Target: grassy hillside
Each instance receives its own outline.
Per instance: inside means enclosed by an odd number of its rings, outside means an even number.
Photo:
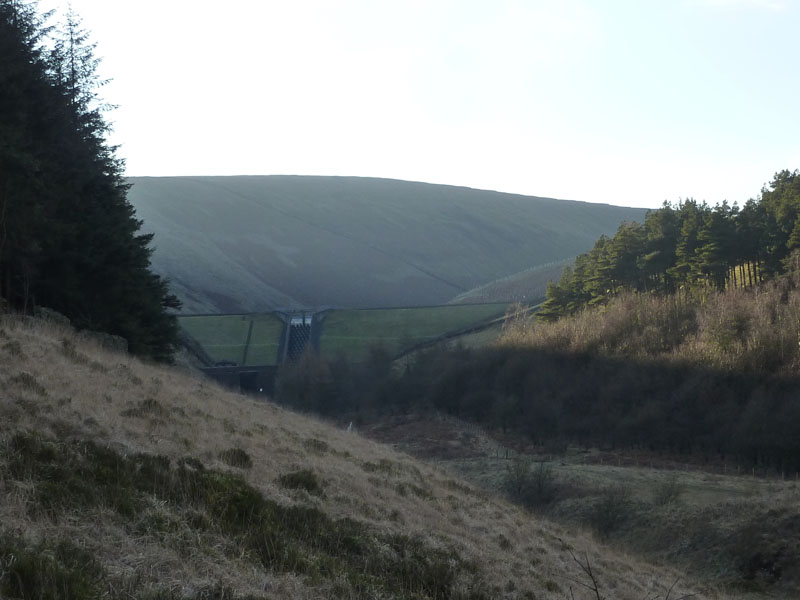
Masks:
[[[536,266],[564,260],[589,249],[600,234],[612,234],[623,220],[643,220],[645,210],[523,196],[456,187],[380,179],[337,177],[266,176],[262,177],[189,177],[133,178],[128,197],[147,231],[156,233],[153,267],[172,281],[172,290],[184,301],[184,312],[256,312],[282,307],[322,306],[357,307],[433,305],[444,303],[472,289]]]
[[[499,279],[459,295],[450,302],[455,303],[473,303],[494,302],[501,298],[506,302],[514,302],[531,303],[545,298],[548,281],[559,281],[565,267],[569,266],[572,261],[568,259],[560,262],[537,266]]]
[[[125,355],[114,354],[62,327],[29,319],[5,317],[0,320],[0,421],[0,596],[8,598],[150,598],[154,599],[313,598],[595,598],[579,584],[590,580],[572,556],[589,561],[604,591],[618,599],[664,598],[678,574],[615,553],[584,536],[532,516],[440,470],[344,430],[227,392],[189,373],[145,365]],[[682,579],[677,588],[699,593],[696,598],[720,597]]]

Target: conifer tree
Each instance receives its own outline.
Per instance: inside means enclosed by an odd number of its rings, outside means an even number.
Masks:
[[[573,272],[572,267],[567,266],[564,270],[558,283],[552,282],[547,283],[546,294],[546,299],[541,308],[537,313],[537,319],[544,321],[554,321],[565,315],[569,314],[568,307],[570,302],[569,295],[569,291],[572,286],[573,278]]]
[[[638,259],[643,253],[645,241],[645,232],[642,224],[631,222],[622,224],[608,246],[612,280],[612,292],[616,294],[625,289],[642,290],[643,284]]]
[[[784,170],[775,174],[773,181],[766,187],[762,188],[761,203],[767,217],[766,224],[767,252],[765,270],[770,274],[782,271],[789,256],[791,249],[795,247],[791,237],[800,216],[800,171],[792,171]]]
[[[698,268],[711,284],[720,289],[724,289],[729,268],[733,263],[733,255],[735,228],[733,219],[738,211],[728,206],[727,202],[724,202],[703,216],[703,228],[698,234],[698,247],[696,251],[698,259]]]
[[[669,275],[674,279],[679,286],[691,286],[695,281],[699,272],[696,251],[699,246],[698,238],[702,225],[703,214],[706,210],[705,205],[699,205],[692,198],[681,203],[678,208],[680,227],[680,232],[675,252],[675,265],[668,270]]]
[[[785,171],[778,172],[768,187],[763,188],[760,201],[750,199],[741,209],[724,201],[713,208],[689,199],[674,206],[666,202],[660,209],[647,212],[644,225],[624,222],[613,237],[600,236],[591,251],[576,258],[574,268],[566,271],[558,284],[547,285],[547,297],[540,319],[549,320],[573,313],[584,306],[602,303],[621,291],[628,290],[673,294],[679,287],[689,290],[698,286],[713,286],[721,290],[730,284],[741,286],[753,285],[772,275],[785,271],[800,253],[800,171]]]
[[[674,291],[674,282],[668,271],[675,265],[676,251],[679,229],[677,213],[669,203],[665,202],[660,209],[648,212],[645,218],[645,228],[646,234],[645,248],[638,263],[647,286],[651,290],[668,293]]]
[[[127,196],[128,185],[123,176],[123,165],[105,139],[109,128],[97,97],[97,59],[77,16],[70,13],[60,33],[43,45],[43,38],[51,33],[32,4],[13,0],[0,0],[0,294],[12,308],[29,312],[35,304],[52,308],[68,316],[76,326],[125,336],[132,352],[168,361],[177,341],[177,320],[166,311],[180,304],[168,291],[166,282],[150,270],[150,235],[143,235]]]
[[[743,279],[751,286],[758,282],[760,274],[758,270],[768,246],[768,217],[762,204],[753,199],[749,199],[742,208],[736,221],[736,244],[738,260],[742,263],[744,268]]]
[[[596,304],[605,300],[611,292],[613,284],[612,264],[610,260],[608,247],[611,241],[607,236],[601,235],[588,255],[591,266],[584,269],[586,272],[586,286],[589,298],[589,304]]]

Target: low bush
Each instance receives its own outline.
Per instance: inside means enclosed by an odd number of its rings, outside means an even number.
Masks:
[[[221,451],[218,455],[221,461],[222,461],[229,466],[237,468],[248,469],[253,466],[253,461],[249,454],[244,450],[240,448],[231,448],[226,450]]]
[[[168,416],[169,412],[158,400],[151,398],[147,398],[122,411],[121,415],[125,417],[131,417],[144,418],[149,417],[164,418]]]
[[[605,488],[589,513],[589,521],[591,526],[602,539],[607,538],[621,527],[631,516],[633,509],[631,489],[622,485],[612,485]]]
[[[391,474],[395,469],[395,465],[391,460],[385,459],[381,459],[377,462],[365,461],[362,465],[363,470],[370,473],[378,473]]]
[[[658,506],[663,506],[679,502],[686,488],[675,473],[663,480],[658,482],[652,489],[652,502]]]
[[[301,489],[312,495],[323,497],[324,495],[323,486],[316,474],[311,469],[303,469],[301,470],[292,472],[281,475],[278,479],[278,484],[287,489]]]
[[[329,445],[324,441],[314,438],[307,438],[303,443],[304,448],[313,453],[318,455],[322,455],[328,452],[330,449]]]
[[[542,508],[555,500],[558,494],[559,488],[551,465],[543,461],[537,462],[534,467],[530,458],[520,456],[514,459],[507,469],[504,483],[506,491],[513,500],[531,508]]]
[[[92,600],[101,598],[103,590],[101,583],[106,574],[101,566],[92,554],[66,540],[62,540],[50,545],[42,543],[32,546],[19,537],[6,534],[0,537],[0,597],[22,600]]]
[[[30,391],[39,396],[47,396],[47,389],[39,382],[35,376],[25,371],[11,377],[7,380],[8,385],[17,386],[25,390]]]

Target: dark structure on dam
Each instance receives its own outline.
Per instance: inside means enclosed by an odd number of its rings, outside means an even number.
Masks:
[[[192,315],[179,318],[185,334],[187,349],[203,363],[202,371],[227,387],[251,394],[271,394],[274,390],[275,378],[278,366],[284,362],[297,360],[308,350],[318,351],[320,324],[324,311],[276,311],[265,315]],[[193,320],[203,320],[202,326],[194,326]],[[276,321],[265,326],[265,322],[271,319]],[[216,343],[215,338],[229,343]]]

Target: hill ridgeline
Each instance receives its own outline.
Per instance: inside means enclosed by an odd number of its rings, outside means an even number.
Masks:
[[[172,291],[182,300],[184,312],[248,312],[274,309],[327,306],[354,307],[404,306],[444,304],[475,289],[535,267],[563,261],[589,249],[600,234],[613,234],[622,221],[643,220],[646,210],[509,194],[458,187],[382,179],[346,177],[270,176],[129,178],[132,187],[127,195],[146,231],[155,233],[154,270],[170,279]]]

